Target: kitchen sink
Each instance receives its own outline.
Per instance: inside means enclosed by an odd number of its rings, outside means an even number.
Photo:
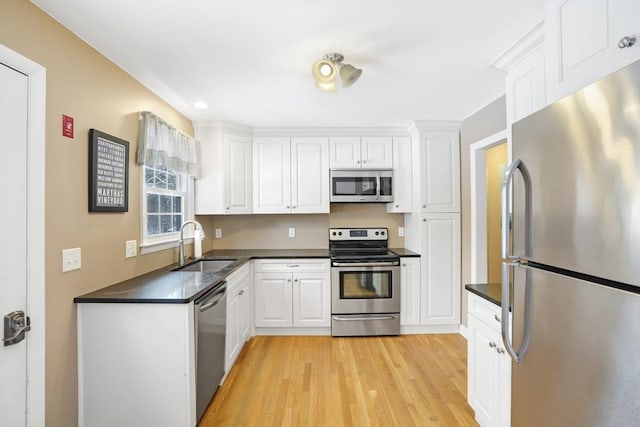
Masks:
[[[236,259],[227,259],[221,260],[207,259],[203,259],[198,261],[191,263],[181,267],[176,268],[172,271],[184,271],[207,272],[217,272],[222,270],[228,266],[236,262]]]

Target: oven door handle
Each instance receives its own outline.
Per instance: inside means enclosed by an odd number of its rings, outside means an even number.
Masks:
[[[392,266],[399,266],[399,261],[390,261],[388,262],[372,262],[374,263],[360,262],[349,263],[341,262],[333,262],[331,266],[340,267],[369,267]]]
[[[352,316],[348,317],[333,316],[333,319],[339,321],[355,321],[378,320],[391,320],[396,319],[400,316],[396,315],[386,315],[384,316],[377,316],[355,317]]]

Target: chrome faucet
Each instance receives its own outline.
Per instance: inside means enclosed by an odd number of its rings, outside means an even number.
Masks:
[[[185,262],[184,247],[184,241],[183,232],[186,225],[192,224],[195,226],[194,230],[203,230],[202,225],[198,221],[192,220],[188,220],[183,223],[180,228],[179,252],[179,266],[183,266]]]

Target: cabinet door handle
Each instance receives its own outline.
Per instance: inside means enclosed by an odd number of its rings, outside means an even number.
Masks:
[[[226,210],[229,210],[231,208],[228,206],[226,206]]]
[[[360,160],[358,160],[357,159],[356,164],[360,164]]]
[[[497,344],[493,342],[489,342],[489,347],[492,348],[496,348],[497,346]]]
[[[298,282],[298,279],[294,279],[294,282]]]
[[[365,164],[368,162],[365,160],[363,160],[362,163]]]
[[[427,207],[425,203],[424,205],[423,203],[422,208],[426,208]]]
[[[293,207],[292,205],[292,209],[296,209],[296,208],[295,204]]]
[[[288,205],[287,204],[286,209],[289,209],[291,207]]]
[[[636,36],[624,36],[619,40],[618,45],[619,48],[622,49],[626,48],[631,47],[635,44],[636,40]]]
[[[501,322],[501,320],[499,316],[495,314],[494,313],[494,318],[497,322]]]
[[[240,296],[244,295],[244,290],[242,290],[237,294]]]
[[[505,349],[503,348],[497,348],[497,353],[502,354],[506,353],[505,352]]]
[[[289,279],[286,281],[290,283],[290,282],[293,280]]]

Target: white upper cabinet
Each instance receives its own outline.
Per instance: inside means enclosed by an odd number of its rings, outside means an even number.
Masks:
[[[253,140],[253,179],[254,191],[253,195],[254,213],[329,213],[329,179],[328,156],[328,138],[320,137],[290,138],[286,137],[258,137]]]
[[[460,212],[460,157],[459,134],[459,122],[415,122],[412,129],[413,147],[413,165],[414,186],[413,191],[419,193],[419,200],[414,200],[415,212]]]
[[[546,106],[545,60],[544,41],[544,24],[540,23],[522,38],[506,50],[492,65],[497,68],[506,72],[505,82],[506,86],[506,106],[507,125],[509,129],[512,123]]]
[[[362,168],[383,169],[391,169],[393,166],[392,152],[393,154],[393,143],[391,137],[361,137],[361,150]]]
[[[360,137],[330,137],[330,169],[346,169],[361,168],[361,160]]]
[[[392,184],[393,198],[393,202],[387,204],[387,212],[392,213],[407,213],[412,211],[413,198],[412,187],[412,144],[411,137],[393,137],[393,179]]]
[[[218,123],[214,124],[195,124],[195,137],[201,144],[201,176],[195,181],[195,211],[196,215],[219,214],[252,214],[252,153],[250,132],[236,125]]]
[[[640,1],[634,0],[550,0],[545,3],[545,23],[547,86],[547,96],[549,103],[568,95],[640,58]],[[636,37],[636,42],[631,46],[623,42],[630,37]]]
[[[291,211],[290,156],[290,137],[264,137],[253,139],[253,159],[254,213],[287,213]]]
[[[230,214],[247,214],[252,212],[252,149],[251,138],[245,135],[229,134],[223,134],[223,163],[225,187],[224,195],[225,205],[225,213]]]
[[[329,152],[328,138],[322,137],[293,137],[291,141],[291,191],[292,213],[329,213],[329,208]]]
[[[382,169],[391,169],[393,166],[392,158],[393,146],[391,137],[330,137],[330,169],[354,169],[359,168]]]

